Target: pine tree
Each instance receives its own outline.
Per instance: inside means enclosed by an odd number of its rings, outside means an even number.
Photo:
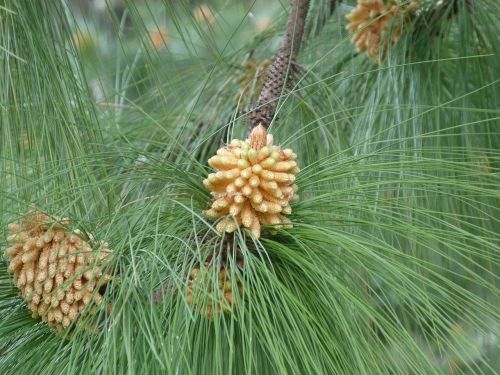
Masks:
[[[500,32],[500,3],[493,0],[415,0],[167,1],[25,1],[0,1],[0,249],[0,374],[495,374],[499,372],[500,171]]]

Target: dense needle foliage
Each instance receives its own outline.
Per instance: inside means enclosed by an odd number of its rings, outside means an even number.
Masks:
[[[196,1],[102,1],[102,8],[80,2],[0,1],[0,228],[2,250],[7,247],[7,224],[17,220],[33,206],[50,215],[70,218],[73,227],[92,234],[91,242],[108,241],[116,280],[107,287],[102,307],[57,336],[44,322],[32,319],[9,274],[7,257],[0,255],[0,374],[164,374],[495,374],[499,371],[500,169],[500,3],[493,0],[425,0],[411,20],[405,19],[402,36],[378,65],[353,48],[344,18],[356,5],[354,1],[311,0],[299,65],[289,69],[294,78],[281,95],[276,116],[269,129],[277,143],[296,151],[301,171],[297,176],[300,200],[292,205],[292,229],[266,230],[258,241],[243,229],[230,236],[217,233],[213,220],[202,215],[212,200],[202,181],[211,171],[206,162],[224,142],[247,137],[247,115],[259,94],[263,71],[278,48],[288,13],[288,1],[207,1],[208,9]],[[236,294],[230,312],[209,317],[188,300],[188,275],[196,268],[206,273],[207,285],[217,282],[218,268],[206,266],[207,260],[227,267],[233,279],[241,281],[242,293]],[[199,293],[200,304],[211,305],[221,291],[209,287]]]

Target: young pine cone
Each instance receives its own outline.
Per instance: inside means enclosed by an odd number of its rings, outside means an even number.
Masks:
[[[238,292],[241,297],[243,290],[242,285],[239,279],[233,280],[231,278],[230,271],[224,266],[218,271],[216,279],[214,279],[213,270],[207,261],[204,269],[197,267],[193,269],[189,275],[187,297],[186,295],[187,303],[197,307],[200,312],[210,319],[213,317],[213,314],[228,313],[231,311],[235,299],[234,295]]]
[[[273,139],[262,125],[258,125],[251,133],[247,141],[233,140],[230,145],[219,149],[216,156],[211,157],[207,163],[218,172],[209,174],[208,178],[204,180],[204,185],[211,190],[214,200],[210,209],[204,212],[207,216],[215,218],[224,217],[217,225],[217,230],[221,232],[234,232],[239,225],[248,228],[259,239],[261,231],[261,224],[284,225],[290,227],[289,220],[284,216],[291,213],[290,201],[298,200],[295,176],[299,171],[296,161],[297,155],[290,149],[282,149],[278,146],[273,145]]]
[[[351,22],[345,27],[349,32],[354,33],[352,40],[358,52],[362,52],[367,51],[368,57],[374,61],[377,61],[377,55],[380,49],[383,55],[387,47],[387,43],[396,44],[400,37],[401,33],[401,27],[399,22],[395,22],[392,28],[390,40],[385,40],[390,23],[399,18],[400,14],[399,6],[393,5],[386,5],[383,0],[358,0],[357,7],[345,17]]]
[[[89,244],[79,237],[77,232],[68,232],[62,224],[68,224],[66,220],[62,223],[32,209],[18,224],[13,223],[8,225],[8,230],[13,233],[7,238],[11,245],[4,253],[11,259],[8,270],[14,274],[14,282],[20,290],[20,295],[28,304],[34,319],[40,317],[57,331],[61,331],[75,321],[86,306],[93,303],[100,305],[103,298],[98,290],[111,279],[110,275],[103,273],[100,268],[104,259],[109,255],[107,244],[103,244],[103,249],[99,251],[94,251]]]

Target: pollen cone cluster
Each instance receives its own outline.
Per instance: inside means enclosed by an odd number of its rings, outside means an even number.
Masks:
[[[238,278],[231,278],[230,270],[223,265],[214,276],[212,266],[207,261],[204,268],[197,267],[193,269],[189,275],[187,295],[187,302],[195,307],[208,318],[212,318],[214,314],[226,313],[230,312],[235,301],[235,294],[237,293],[241,296],[243,292],[242,284]]]
[[[379,50],[385,52],[388,44],[395,44],[399,40],[401,33],[401,27],[399,23],[400,9],[396,4],[385,4],[383,0],[358,0],[357,7],[345,17],[350,21],[346,28],[349,32],[353,33],[352,42],[355,45],[358,52],[362,52],[366,51],[369,58],[377,62]],[[389,26],[393,20],[396,20],[391,31],[390,40],[386,40]]]
[[[211,173],[204,181],[205,186],[212,191],[214,199],[210,209],[204,212],[208,216],[214,218],[222,218],[217,225],[217,230],[221,232],[233,232],[239,227],[247,228],[259,239],[261,232],[261,224],[290,226],[289,220],[284,216],[291,213],[290,201],[298,200],[295,176],[299,169],[296,162],[297,155],[290,149],[282,149],[278,146],[273,145],[273,139],[261,124],[252,131],[248,140],[233,140],[230,145],[219,149],[216,156],[209,159],[208,164],[215,169],[217,173]]]
[[[8,271],[14,273],[14,282],[20,291],[20,295],[28,304],[34,319],[39,317],[60,332],[77,319],[86,306],[90,304],[101,305],[103,297],[98,291],[111,279],[110,275],[103,273],[100,267],[103,261],[109,254],[107,244],[103,244],[102,249],[98,251],[93,251],[89,244],[79,237],[78,232],[69,232],[63,227],[68,224],[67,220],[57,221],[32,209],[29,214],[22,218],[19,224],[15,223],[9,224],[8,229],[12,234],[7,238],[11,245],[5,252],[10,259]]]

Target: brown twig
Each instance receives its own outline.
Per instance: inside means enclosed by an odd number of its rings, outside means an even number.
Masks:
[[[248,115],[251,129],[261,124],[267,129],[275,115],[280,95],[289,80],[289,77],[299,51],[304,31],[305,20],[309,9],[309,0],[291,0],[291,6],[285,34],[280,48],[266,75],[264,84],[255,107]]]

